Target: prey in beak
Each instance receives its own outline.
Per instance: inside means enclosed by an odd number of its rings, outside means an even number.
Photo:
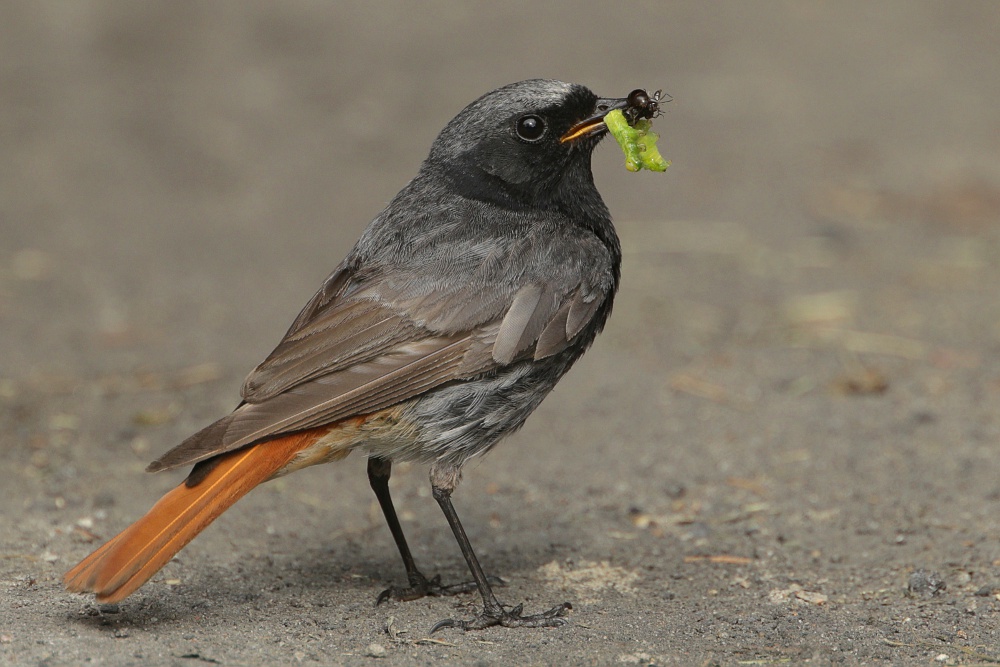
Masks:
[[[662,98],[661,91],[657,91],[651,96],[642,89],[636,89],[625,98],[599,98],[595,107],[596,113],[574,125],[560,138],[560,144],[576,140],[582,137],[595,135],[607,131],[605,116],[613,110],[621,110],[631,124],[642,118],[651,119],[660,114],[659,104]],[[668,94],[663,101],[669,101],[670,97]]]

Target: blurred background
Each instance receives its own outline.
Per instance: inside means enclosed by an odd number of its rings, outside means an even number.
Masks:
[[[1000,208],[1000,131],[997,27],[1000,11],[993,2],[643,3],[422,3],[419,9],[393,3],[255,2],[25,2],[8,4],[0,34],[3,160],[0,169],[0,316],[8,348],[1,374],[11,378],[43,372],[94,373],[154,359],[165,365],[209,358],[243,367],[261,355],[383,204],[413,175],[438,130],[465,104],[493,87],[528,77],[551,77],[584,83],[603,95],[623,95],[633,88],[664,89],[674,97],[657,125],[672,167],[667,176],[625,173],[614,145],[605,145],[594,160],[598,184],[623,230],[626,246],[647,256],[626,266],[626,285],[677,277],[653,259],[677,229],[729,241],[816,253],[859,241],[860,228],[879,223],[909,236],[994,236]]]
[[[996,563],[997,484],[994,463],[1000,425],[1000,5],[993,1],[533,2],[108,1],[5,2],[0,41],[0,445],[13,461],[0,472],[4,550],[30,554],[47,596],[58,596],[60,572],[95,545],[67,527],[96,508],[109,520],[86,529],[106,538],[177,479],[140,477],[146,461],[234,406],[241,378],[274,346],[295,314],[381,208],[415,173],[436,134],[464,105],[496,86],[533,76],[579,81],[605,97],[661,88],[674,97],[655,124],[669,172],[628,174],[617,146],[606,141],[593,158],[596,181],[616,220],[625,249],[622,290],[606,333],[524,430],[472,472],[466,497],[482,551],[509,569],[531,571],[555,553],[602,559],[622,553],[616,538],[581,537],[581,516],[600,534],[634,530],[630,516],[725,512],[765,493],[776,510],[750,533],[639,532],[628,548],[666,583],[681,554],[700,543],[705,550],[764,553],[744,542],[792,533],[803,550],[775,548],[792,562],[817,563],[827,577],[835,553],[879,568],[891,588],[916,561]],[[983,552],[928,552],[940,539],[893,541],[929,514],[974,532]],[[345,487],[342,503],[371,503],[358,460],[345,472],[304,473],[296,493],[324,496],[330,475]],[[433,558],[458,558],[433,507],[416,511]],[[377,557],[366,577],[398,575],[379,531],[357,548]],[[303,501],[298,518],[325,526],[331,515]],[[815,530],[803,507],[843,514]],[[505,550],[500,534],[522,544],[527,557]],[[874,585],[853,569],[854,578],[842,591]],[[692,600],[708,585],[692,571]],[[22,577],[20,561],[6,560],[8,577]],[[525,509],[544,492],[557,504]],[[299,528],[321,544],[321,528]]]

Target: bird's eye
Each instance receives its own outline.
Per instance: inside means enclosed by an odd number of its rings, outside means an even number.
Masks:
[[[527,115],[518,119],[515,129],[518,137],[523,140],[529,142],[535,142],[542,138],[546,130],[546,125],[542,118],[536,115]]]

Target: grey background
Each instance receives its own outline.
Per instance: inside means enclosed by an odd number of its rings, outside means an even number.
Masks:
[[[0,662],[15,664],[400,664],[767,664],[984,663],[1000,660],[1000,493],[995,454],[1000,443],[1000,41],[1000,6],[992,2],[459,3],[61,2],[7,2],[0,27],[0,430]],[[146,462],[235,405],[239,385],[378,210],[412,176],[437,132],[466,103],[498,85],[536,75],[582,82],[604,96],[662,87],[675,97],[656,124],[669,172],[628,174],[613,143],[598,149],[593,170],[626,246],[622,289],[607,331],[522,431],[468,471],[454,500],[486,568],[510,580],[500,597],[534,609],[573,601],[572,625],[558,630],[443,632],[422,642],[435,620],[474,613],[476,596],[371,607],[377,593],[403,576],[357,457],[263,486],[227,513],[136,595],[110,610],[61,589],[61,573],[152,505],[180,476],[143,474]],[[419,467],[394,475],[394,492],[419,563],[453,582],[467,572]]]

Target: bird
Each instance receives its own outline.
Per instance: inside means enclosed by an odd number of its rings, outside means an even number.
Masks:
[[[416,175],[368,226],[352,249],[303,308],[273,351],[245,378],[238,406],[230,413],[194,434],[147,466],[151,473],[193,465],[185,480],[156,503],[149,512],[67,572],[63,582],[70,591],[95,593],[97,602],[116,603],[136,591],[212,521],[257,485],[309,466],[340,460],[355,450],[367,455],[367,475],[403,561],[408,585],[384,590],[376,603],[479,590],[483,611],[469,620],[444,619],[433,628],[548,627],[566,624],[570,602],[535,614],[499,602],[465,532],[451,499],[466,461],[484,454],[522,425],[606,325],[620,281],[621,247],[609,210],[593,182],[592,153],[607,131],[603,116],[614,109],[649,115],[638,90],[626,98],[600,98],[586,86],[547,79],[531,79],[499,87],[470,103],[442,129]],[[428,465],[431,490],[457,541],[473,577],[469,583],[446,586],[419,571],[396,515],[388,484],[395,461]]]

